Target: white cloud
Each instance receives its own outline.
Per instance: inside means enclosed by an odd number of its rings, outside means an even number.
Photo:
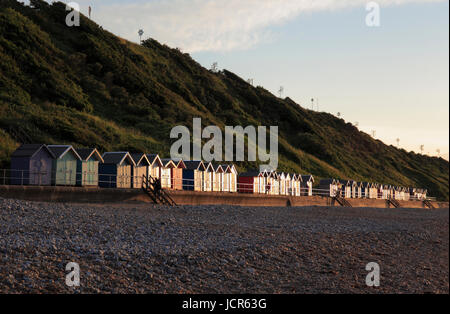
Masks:
[[[319,11],[340,9],[358,6],[364,8],[368,0],[154,0],[150,1],[132,0],[119,2],[103,0],[95,2],[94,14],[93,18],[105,28],[118,35],[133,41],[137,41],[137,30],[143,28],[146,32],[144,37],[151,37],[175,47],[180,47],[187,52],[210,51],[223,51],[249,48],[259,43],[271,40],[272,36],[270,27],[284,23],[297,17],[303,13]],[[381,6],[398,5],[416,2],[436,2],[441,0],[377,0]],[[79,0],[81,5],[94,2],[87,0]]]

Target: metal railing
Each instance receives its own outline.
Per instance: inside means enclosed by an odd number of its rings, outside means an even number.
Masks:
[[[241,183],[236,180],[225,179],[221,177],[209,180],[199,177],[195,179],[180,178],[175,178],[165,175],[160,176],[161,184],[161,188],[169,190],[187,190],[203,192],[218,192],[252,194],[269,195],[276,195],[300,197],[316,196],[327,197],[334,197],[338,195],[343,198],[352,199],[386,199],[391,198],[395,200],[410,201],[436,201],[436,198],[419,195],[399,194],[387,194],[382,192],[374,193],[350,193],[351,197],[342,190],[335,190],[316,188],[309,188],[295,184],[283,186],[276,182]],[[88,186],[106,188],[118,188],[139,189],[143,187],[144,181],[142,176],[100,174],[96,172],[53,171],[49,172],[4,169],[0,169],[0,185],[45,186]]]

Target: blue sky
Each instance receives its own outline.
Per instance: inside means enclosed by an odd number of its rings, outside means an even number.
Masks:
[[[306,107],[311,107],[311,98],[319,98],[319,110],[336,114],[341,111],[343,119],[353,123],[358,122],[361,129],[371,134],[376,129],[377,137],[389,144],[396,144],[396,139],[400,137],[400,146],[410,150],[418,151],[421,144],[425,144],[425,151],[434,155],[439,148],[443,153],[448,152],[449,132],[448,51],[448,2],[430,4],[414,4],[381,9],[381,28],[367,28],[364,23],[365,8],[356,8],[334,12],[322,12],[300,17],[283,25],[274,28],[275,38],[273,42],[259,45],[244,51],[218,52],[198,52],[192,56],[206,66],[217,60],[219,67],[230,69],[245,78],[253,78],[255,84],[264,86],[275,93],[280,86],[284,86],[285,94]]]
[[[438,148],[445,155],[449,150],[449,43],[449,1],[429,0],[377,0],[381,7],[381,26],[373,29],[365,25],[367,1],[359,0],[129,0],[79,0],[81,11],[86,13],[88,5],[93,6],[93,19],[107,29],[132,41],[138,41],[137,30],[141,27],[145,32],[144,37],[152,37],[171,46],[181,48],[207,68],[214,62],[246,79],[253,78],[255,85],[261,85],[276,94],[280,86],[284,86],[285,94],[306,107],[311,107],[310,98],[319,98],[319,110],[336,114],[340,112],[346,121],[359,124],[359,128],[368,133],[375,129],[378,138],[389,144],[396,144],[396,139],[400,137],[400,146],[408,150],[418,151],[421,144],[425,144],[425,152],[435,156]]]

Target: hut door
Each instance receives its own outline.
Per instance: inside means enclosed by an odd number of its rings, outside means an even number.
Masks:
[[[42,185],[50,185],[51,177],[51,173],[50,169],[51,169],[47,163],[44,159],[41,159],[39,162],[39,184]]]
[[[123,188],[125,187],[124,176],[125,173],[124,166],[118,166],[117,176],[116,181],[117,188]]]
[[[31,185],[45,185],[49,184],[49,180],[48,177],[46,164],[45,160],[41,159],[40,160],[36,160],[31,163],[32,167],[31,167],[29,176]]]

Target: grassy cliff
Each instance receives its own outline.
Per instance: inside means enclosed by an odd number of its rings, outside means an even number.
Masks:
[[[333,177],[428,188],[433,195],[445,200],[449,198],[449,163],[443,159],[428,157],[398,149],[373,139],[350,124],[329,114],[314,112],[301,107],[290,99],[279,99],[261,87],[253,87],[230,71],[213,73],[202,67],[188,55],[149,39],[141,45],[133,44],[110,33],[83,16],[80,27],[69,28],[65,24],[65,5],[61,3],[51,5],[39,0],[32,1],[35,7],[26,7],[13,0],[1,0],[0,5],[0,168],[8,166],[10,154],[24,138],[32,142],[65,143],[80,146],[95,146],[103,150],[123,150],[156,152],[168,157],[171,142],[169,135],[171,128],[176,125],[191,126],[193,117],[201,117],[204,126],[212,124],[222,128],[226,125],[278,125],[280,134],[280,170],[314,174],[319,177]],[[241,170],[256,166],[248,163],[242,163],[237,165]]]

